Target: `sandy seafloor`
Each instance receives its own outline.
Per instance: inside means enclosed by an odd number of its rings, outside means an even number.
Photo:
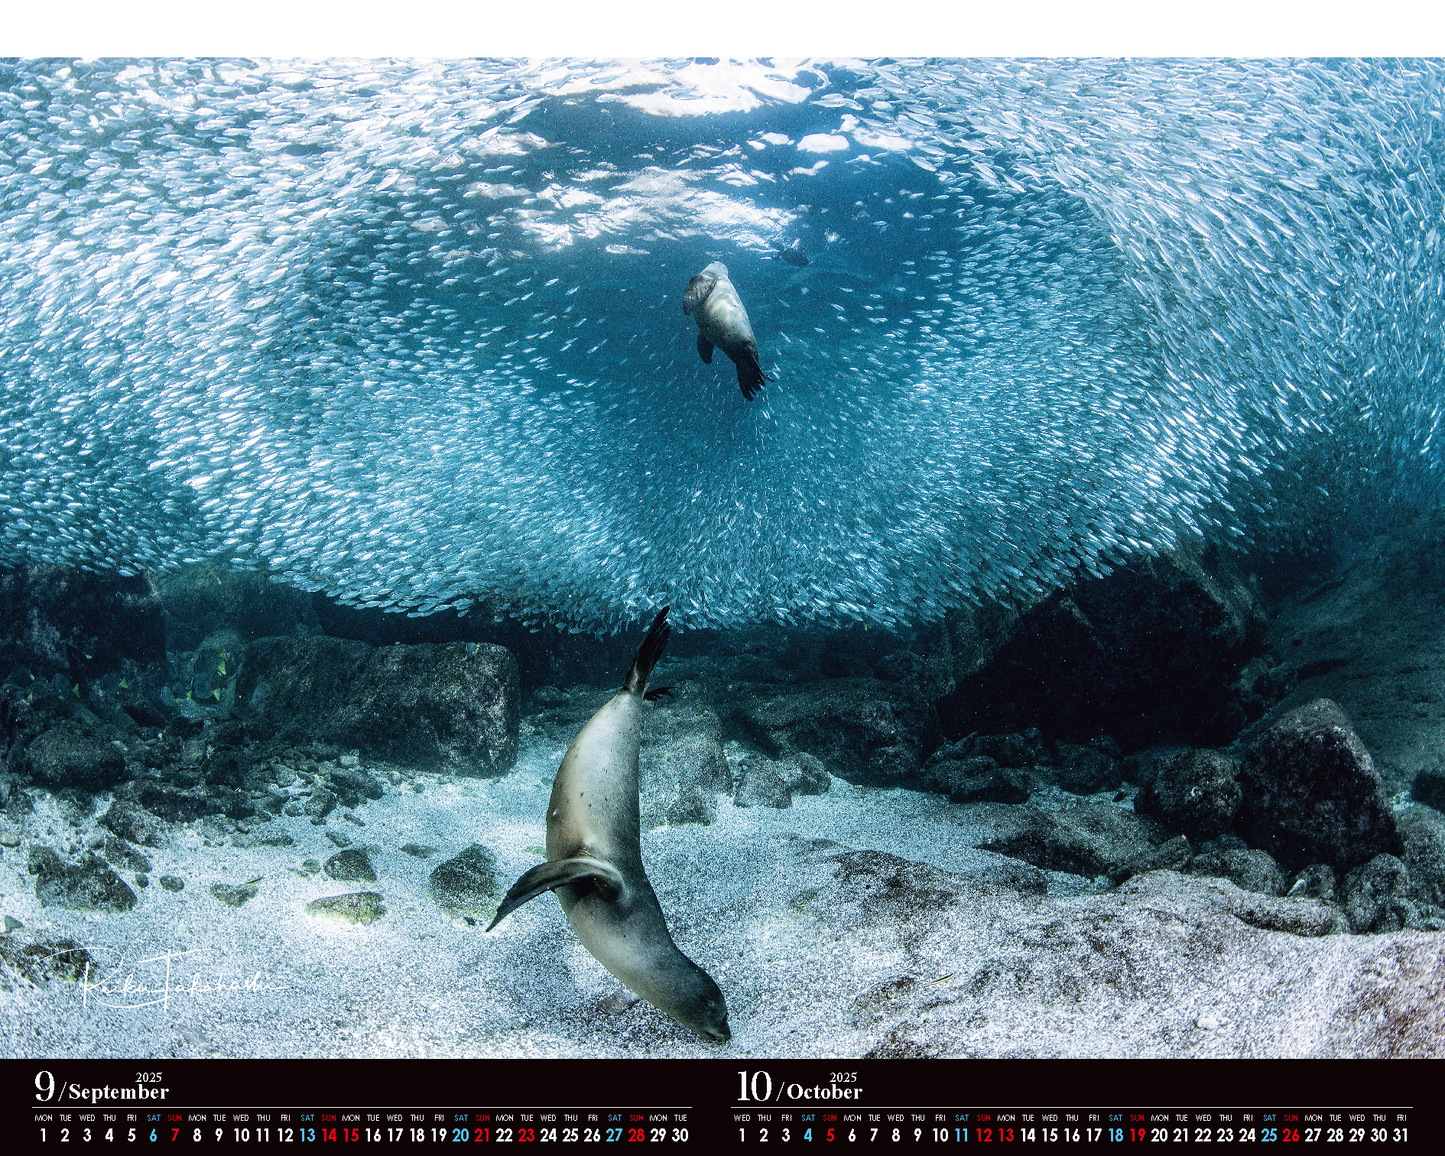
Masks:
[[[354,812],[367,824],[361,829],[334,812],[328,822],[369,854],[379,882],[347,883],[294,871],[307,858],[327,859],[339,849],[307,818],[279,818],[297,843],[284,848],[208,845],[193,823],[166,848],[140,848],[154,865],[151,884],[130,913],[95,914],[39,905],[21,856],[7,850],[0,873],[3,908],[36,936],[73,938],[108,970],[88,985],[63,981],[4,994],[4,1054],[11,1056],[455,1056],[716,1055],[720,1053],[641,1001],[597,1029],[586,1022],[599,1001],[622,995],[620,985],[578,943],[554,898],[542,895],[490,933],[442,911],[429,895],[428,875],[440,862],[477,841],[497,854],[501,889],[540,859],[546,802],[563,749],[529,747],[526,741],[512,772],[493,780],[420,775],[421,794],[404,785]],[[872,807],[860,808],[850,785],[836,779],[829,795],[799,797],[791,809],[737,808],[721,797],[717,823],[645,831],[644,858],[678,943],[716,978],[728,994],[735,1050],[744,1053],[821,1055],[857,1049],[850,1032],[820,1040],[810,1024],[779,1015],[776,1000],[785,989],[796,1000],[809,986],[822,1003],[831,1003],[830,961],[845,945],[801,945],[767,911],[783,890],[761,848],[793,835],[878,847],[947,867],[992,856],[960,844],[956,825],[936,815],[937,798],[908,791],[867,791]],[[388,914],[367,927],[306,915],[303,907],[317,897],[365,890],[381,892]],[[259,895],[236,910],[209,895],[212,883],[240,884],[260,876]],[[165,873],[187,880],[183,892],[165,892],[153,880]],[[424,860],[398,849],[409,842],[439,848]],[[764,989],[741,973],[771,972]],[[760,1000],[771,1000],[771,1015],[758,1016]],[[101,795],[93,813],[104,812],[110,796]],[[56,809],[54,830],[69,826]]]
[[[829,794],[797,797],[791,809],[739,808],[720,796],[717,823],[645,831],[644,858],[678,944],[712,974],[728,997],[733,1040],[726,1046],[708,1045],[625,991],[578,943],[551,895],[529,902],[492,933],[442,912],[429,893],[428,873],[474,841],[497,854],[500,892],[539,858],[545,805],[562,749],[526,728],[516,769],[495,781],[421,775],[357,810],[363,828],[334,811],[327,821],[370,855],[378,883],[344,883],[298,871],[305,858],[326,859],[338,849],[307,817],[277,819],[297,840],[290,848],[208,845],[197,828],[177,828],[170,847],[143,849],[155,868],[133,911],[107,916],[39,905],[21,853],[8,848],[0,862],[0,906],[36,938],[72,937],[106,970],[83,984],[57,979],[0,993],[6,1057],[486,1057],[861,1056],[891,1039],[896,1053],[950,1055],[1254,1055],[1381,1054],[1397,1036],[1435,1030],[1444,937],[1427,934],[1304,937],[1250,926],[1202,900],[1238,892],[1230,884],[1197,881],[1161,872],[1106,895],[1102,882],[1053,874],[1049,896],[1027,895],[941,875],[930,868],[972,876],[1009,861],[970,846],[986,836],[989,812],[909,791],[861,789],[835,779]],[[364,890],[381,892],[388,912],[368,927],[340,924],[304,913],[313,898]],[[873,849],[932,866],[898,876],[841,871],[834,857],[845,848]],[[236,910],[210,896],[209,886],[259,878],[259,894]],[[1401,986],[1407,1008],[1371,1008],[1369,990],[1415,976]],[[166,873],[186,879],[183,892],[164,892],[153,880]],[[70,826],[58,809],[30,830]],[[408,843],[438,848],[424,860],[399,849]]]

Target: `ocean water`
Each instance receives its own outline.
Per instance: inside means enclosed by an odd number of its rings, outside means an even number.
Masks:
[[[1267,549],[1328,526],[1344,534],[1403,504],[1435,504],[1441,470],[1443,76],[1439,62],[1298,61],[320,62],[99,60],[0,64],[0,556],[137,572],[215,557],[357,605],[420,613],[473,608],[600,631],[633,624],[663,602],[681,627],[769,621],[906,625],[987,596],[1031,594],[1195,538]],[[688,279],[713,260],[725,262],[751,318],[770,385],[748,403],[721,353],[704,366],[681,301]]]

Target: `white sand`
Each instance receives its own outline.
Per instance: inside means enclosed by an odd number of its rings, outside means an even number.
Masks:
[[[891,1037],[930,1041],[945,1054],[1325,1054],[1379,1050],[1347,1026],[1352,985],[1400,940],[1439,957],[1441,938],[1422,935],[1309,939],[1259,930],[1203,906],[1174,915],[1170,900],[1090,894],[1087,880],[1047,898],[964,885],[953,903],[897,906],[890,884],[838,882],[837,848],[808,848],[814,838],[886,852],[967,876],[1003,860],[972,848],[989,813],[913,792],[856,789],[837,779],[829,795],[797,798],[791,809],[739,809],[720,797],[716,824],[646,831],[643,857],[679,945],[715,977],[728,998],[734,1040],[722,1048],[702,1042],[645,1003],[633,1002],[575,939],[554,898],[544,895],[513,914],[493,934],[442,913],[429,894],[429,871],[474,841],[498,856],[500,892],[538,859],[546,801],[561,749],[532,735],[512,773],[498,780],[420,778],[421,794],[405,783],[358,810],[364,829],[333,812],[327,822],[369,853],[379,882],[353,885],[290,870],[338,850],[307,818],[279,818],[297,844],[279,849],[207,845],[196,828],[181,830],[167,849],[142,848],[155,867],[132,912],[104,916],[39,905],[23,860],[26,842],[0,859],[0,909],[24,922],[16,937],[70,937],[87,949],[101,969],[82,984],[59,979],[1,994],[0,1050],[7,1056],[858,1056]],[[368,927],[341,925],[303,912],[314,898],[367,889],[382,893],[388,913]],[[259,894],[237,910],[222,904],[207,889],[259,877]],[[26,830],[67,832],[69,819],[48,799]],[[186,879],[181,893],[164,892],[155,881],[164,873]],[[423,861],[399,850],[410,842],[439,848]],[[1149,928],[1185,924],[1183,938]],[[1302,1000],[1314,1027],[1298,1029]]]

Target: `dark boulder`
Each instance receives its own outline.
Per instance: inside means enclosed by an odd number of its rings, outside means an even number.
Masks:
[[[76,910],[116,913],[130,910],[138,902],[135,893],[104,861],[90,852],[84,852],[78,862],[68,865],[50,848],[37,845],[31,847],[27,863],[29,873],[36,876],[36,897],[43,906],[60,906]]]
[[[104,790],[123,780],[126,775],[125,761],[122,753],[111,741],[84,733],[71,725],[61,725],[46,731],[35,738],[27,748],[24,763],[34,780],[56,789],[69,788],[90,791]]]
[[[935,699],[945,735],[1041,727],[1054,737],[1085,741],[1102,731],[1114,737],[1126,752],[1168,740],[1212,748],[1230,742],[1247,719],[1237,680],[1245,663],[1259,651],[1267,624],[1255,596],[1225,558],[1182,551],[1135,559],[1106,577],[1085,579],[1030,604],[953,610],[928,638],[923,681],[926,693]]]
[[[319,637],[261,639],[246,646],[236,688],[237,704],[249,735],[290,744],[321,743],[359,750],[363,755],[417,767],[485,777],[505,774],[514,764],[519,742],[520,694],[516,663],[507,649],[484,643],[423,644],[377,648],[358,641]]]
[[[783,809],[792,806],[792,791],[783,775],[781,763],[759,756],[752,756],[743,761],[741,774],[733,799],[734,805],[740,807],[762,806]]]
[[[1411,883],[1409,870],[1398,857],[1382,853],[1347,873],[1341,888],[1343,908],[1353,931],[1357,933],[1398,931],[1415,921],[1416,909],[1410,899]]]
[[[907,686],[871,679],[833,679],[799,685],[758,687],[750,694],[737,693],[725,704],[719,702],[724,737],[742,740],[776,761],[801,752],[816,756],[830,773],[856,784],[875,786],[903,786],[918,772],[924,752],[936,743],[936,724],[932,708]]]
[[[131,800],[117,799],[96,822],[125,841],[152,847],[161,847],[167,842],[164,824],[158,817]]]
[[[224,810],[223,804],[202,786],[178,786],[149,779],[137,779],[125,784],[116,791],[117,802],[134,803],[157,818],[173,823],[188,823],[206,816],[222,814]],[[116,832],[131,841],[146,842],[113,827]]]
[[[357,848],[348,848],[338,852],[327,859],[323,865],[323,870],[326,875],[339,881],[356,881],[375,882],[377,878],[374,868],[369,857],[364,850]]]
[[[1395,854],[1399,849],[1395,821],[1371,758],[1340,707],[1329,699],[1318,699],[1283,716],[1248,745],[1241,763],[1239,781],[1243,796],[1234,827],[1249,844],[1268,852],[1289,873],[1314,863],[1326,863],[1342,874],[1380,854]]]
[[[1237,764],[1225,752],[1208,750],[1186,750],[1172,755],[1160,765],[1134,800],[1135,811],[1155,817],[1169,830],[1180,832],[1197,842],[1213,839],[1227,831],[1241,802],[1242,791],[1237,780]]]
[[[640,819],[645,827],[691,823],[709,824],[716,820],[717,794],[732,792],[733,785],[716,712],[702,703],[690,683],[674,687],[674,697],[664,697],[649,709],[643,728],[639,768]],[[583,710],[563,723],[559,714],[554,725],[558,744],[568,743],[585,722],[583,714],[594,706],[589,697]]]
[[[1060,742],[1057,746],[1057,755],[1051,766],[1040,772],[1063,789],[1073,794],[1086,795],[1118,787],[1124,779],[1117,755],[1117,749],[1110,749],[1113,744],[1096,742],[1087,744]]]
[[[311,595],[287,585],[270,581],[264,573],[249,571],[234,572],[213,563],[200,563],[152,577],[152,586],[164,613],[170,650],[189,651],[201,646],[208,635],[225,630],[238,631],[238,641],[319,630]]]
[[[1206,850],[1195,856],[1189,864],[1188,874],[1228,879],[1243,890],[1274,896],[1285,894],[1285,876],[1271,857],[1266,853],[1257,849],[1236,846],[1215,850]],[[1300,892],[1320,899],[1325,895],[1305,889]]]
[[[434,868],[429,877],[431,892],[439,907],[451,915],[466,918],[487,918],[495,912],[500,889],[495,855],[482,844],[471,844],[457,855]]]
[[[1445,769],[1437,763],[1419,770],[1414,779],[1411,790],[1414,798],[1440,812],[1445,812]]]
[[[162,610],[145,577],[95,573],[68,567],[31,563],[15,567],[0,567],[0,678],[17,663],[45,681],[58,672],[73,685],[86,683],[129,660],[141,666],[164,661],[166,643]]]
[[[1026,861],[1038,867],[1089,876],[1107,875],[1117,879],[1144,869],[1156,847],[1165,842],[1156,821],[1110,805],[1086,803],[1056,812],[1024,807],[1018,828],[981,844],[981,848]],[[1167,850],[1172,865],[1178,865],[1177,847]]]
[[[953,803],[992,802],[1020,805],[1028,800],[1034,788],[1033,777],[1027,769],[1000,765],[987,755],[968,755],[963,757],[931,758],[917,778],[917,785],[922,789],[946,795]]]

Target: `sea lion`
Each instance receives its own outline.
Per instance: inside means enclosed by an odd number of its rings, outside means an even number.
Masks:
[[[713,262],[689,281],[683,304],[684,313],[695,316],[699,329],[697,348],[703,363],[711,364],[714,346],[721,348],[735,363],[739,386],[745,398],[751,400],[769,379],[761,370],[757,344],[747,314],[723,264]]]
[[[775,254],[780,257],[789,264],[799,268],[805,267],[810,264],[810,259],[799,241],[795,240],[791,247],[785,247],[774,243]]]
[[[675,946],[641,860],[638,788],[638,762],[643,705],[671,689],[648,690],[648,680],[670,637],[666,606],[656,615],[617,694],[582,728],[563,757],[549,800],[546,827],[546,862],[526,872],[507,893],[488,931],[515,909],[546,890],[554,890],[580,942],[627,988],[699,1035],[720,1043],[730,1039],[725,1000],[714,980]]]

